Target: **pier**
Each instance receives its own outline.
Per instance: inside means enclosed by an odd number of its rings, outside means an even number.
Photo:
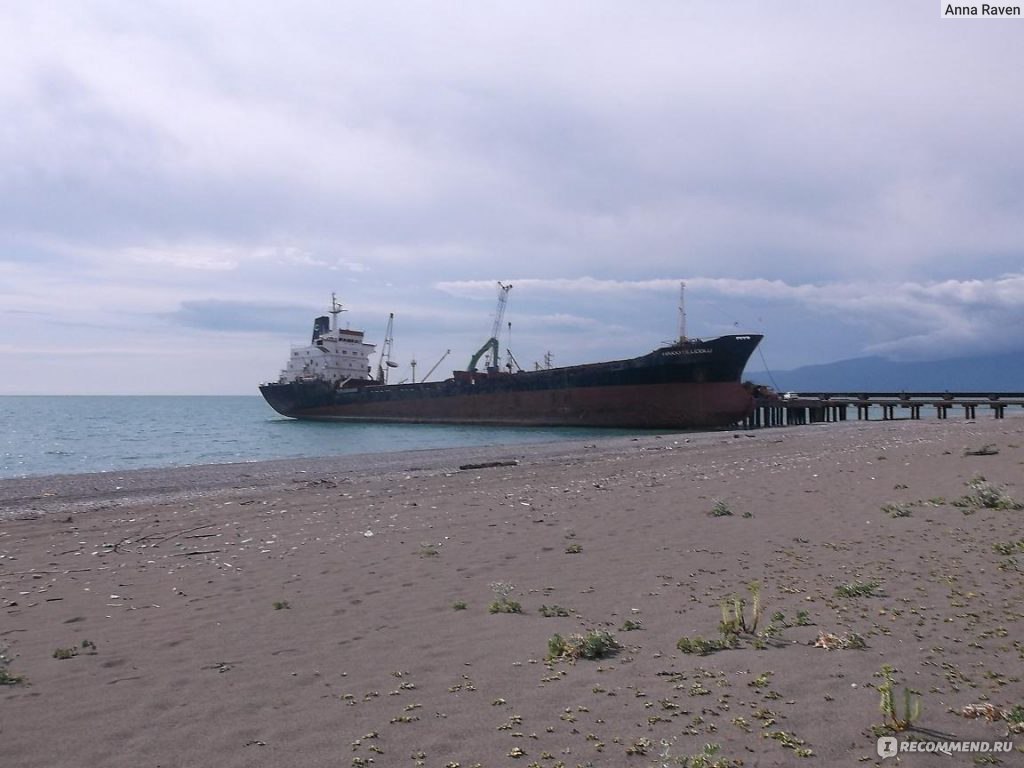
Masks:
[[[872,414],[884,421],[900,418],[921,419],[923,409],[934,409],[935,418],[946,419],[961,412],[964,419],[975,419],[979,408],[990,411],[995,419],[1003,419],[1008,407],[1024,407],[1024,393],[931,392],[855,393],[830,392],[812,394],[806,393],[756,398],[754,412],[742,422],[746,429],[847,421],[852,411],[860,421],[872,420]]]

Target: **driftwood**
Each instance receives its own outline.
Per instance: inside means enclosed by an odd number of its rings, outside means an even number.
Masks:
[[[487,468],[510,466],[517,466],[519,462],[516,460],[506,460],[502,461],[495,461],[479,463],[471,463],[458,466],[460,470],[471,470]]]

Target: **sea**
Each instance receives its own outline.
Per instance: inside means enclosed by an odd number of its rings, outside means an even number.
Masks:
[[[382,453],[422,449],[509,445],[634,434],[625,430],[570,428],[545,428],[383,424],[299,421],[279,416],[258,396],[0,396],[0,478],[99,472],[353,454]]]

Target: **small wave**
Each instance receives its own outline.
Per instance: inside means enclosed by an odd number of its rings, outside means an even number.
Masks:
[[[57,456],[70,456],[75,455],[73,451],[54,450],[44,451],[44,455]]]

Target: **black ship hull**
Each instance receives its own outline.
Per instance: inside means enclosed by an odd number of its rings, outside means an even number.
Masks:
[[[633,359],[509,374],[500,372],[458,372],[447,381],[397,385],[351,382],[341,388],[319,378],[261,385],[260,391],[271,406],[284,416],[301,419],[419,423],[479,424],[530,426],[578,426],[682,429],[727,426],[743,420],[753,409],[753,396],[740,382],[744,367],[762,337],[758,335],[737,335],[708,340],[687,340]]]

